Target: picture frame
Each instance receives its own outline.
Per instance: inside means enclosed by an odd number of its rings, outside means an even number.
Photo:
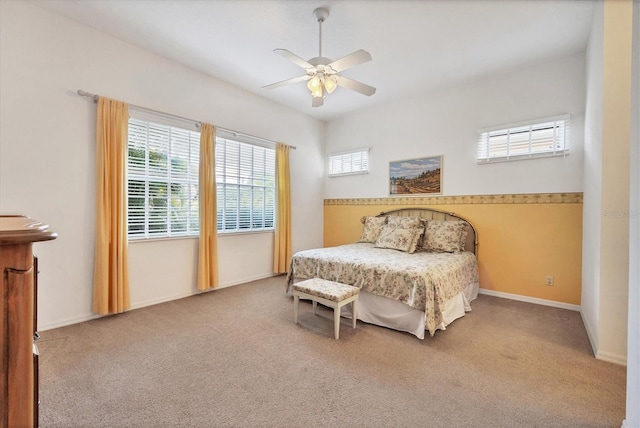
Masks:
[[[443,155],[395,161],[390,161],[389,172],[389,192],[390,196],[398,195],[407,196],[435,195],[442,194],[442,177]]]

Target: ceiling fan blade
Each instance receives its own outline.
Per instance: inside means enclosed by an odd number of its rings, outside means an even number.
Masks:
[[[324,97],[312,97],[312,107],[319,107],[323,105],[323,103]]]
[[[370,96],[376,93],[376,88],[365,84],[355,80],[347,78],[343,76],[337,76],[337,85],[360,93],[367,96]]]
[[[339,72],[360,64],[371,61],[372,57],[367,51],[361,49],[332,62],[327,66],[331,67],[334,71]]]
[[[274,52],[287,59],[288,59],[303,68],[307,69],[311,68],[315,68],[314,66],[305,60],[285,49],[275,49]]]
[[[282,81],[267,85],[262,87],[262,89],[271,89],[288,84],[295,83],[308,80],[311,78],[309,75],[304,75],[302,76],[293,78]]]

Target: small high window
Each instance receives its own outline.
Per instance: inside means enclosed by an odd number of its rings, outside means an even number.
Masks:
[[[328,162],[328,176],[335,176],[359,174],[367,174],[369,171],[369,148],[355,150],[346,152],[330,154]]]
[[[482,130],[478,141],[477,162],[482,163],[516,160],[555,156],[565,156],[568,152],[569,115],[549,118]]]

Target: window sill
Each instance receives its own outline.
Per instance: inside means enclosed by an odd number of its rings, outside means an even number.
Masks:
[[[169,241],[191,239],[199,239],[199,235],[191,235],[187,236],[161,237],[137,238],[133,239],[129,238],[127,242],[131,244],[136,243],[152,242],[165,241]],[[235,236],[242,235],[265,234],[273,234],[275,230],[271,229],[271,230],[240,231],[226,232],[218,232],[217,234],[218,238]]]
[[[552,158],[565,157],[569,155],[569,150],[562,151],[553,153],[543,153],[527,155],[506,156],[502,157],[497,157],[485,159],[477,159],[477,164],[481,165],[484,164],[500,163],[517,161],[538,159],[547,158]]]

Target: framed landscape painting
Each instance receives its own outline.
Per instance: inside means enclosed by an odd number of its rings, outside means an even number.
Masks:
[[[407,195],[442,194],[442,164],[443,156],[435,156],[422,158],[390,162],[389,177],[389,191],[390,195]]]

